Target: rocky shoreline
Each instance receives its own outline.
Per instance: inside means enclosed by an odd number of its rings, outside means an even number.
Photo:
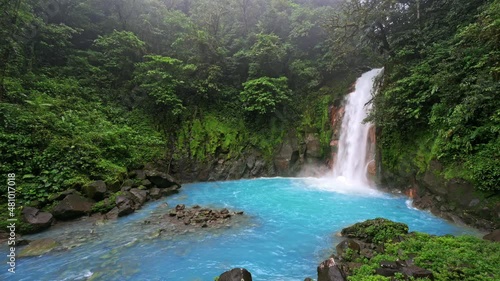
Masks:
[[[477,191],[473,184],[465,180],[458,178],[445,179],[443,166],[438,160],[431,160],[429,166],[424,173],[408,172],[398,174],[394,174],[379,167],[380,171],[377,177],[382,190],[391,193],[400,193],[404,194],[413,200],[413,206],[421,210],[427,210],[435,215],[460,225],[466,225],[485,232],[490,232],[500,228],[500,197],[498,192],[483,192]]]
[[[61,222],[71,221],[88,216],[96,216],[105,219],[114,219],[131,214],[143,206],[147,202],[178,193],[181,186],[178,181],[168,174],[157,170],[151,166],[147,167],[142,170],[134,170],[130,172],[125,180],[111,184],[107,184],[101,180],[94,181],[80,188],[70,189],[51,196],[45,204],[39,204],[35,202],[32,206],[26,206],[21,210],[20,218],[21,234],[31,234],[43,231]],[[4,230],[0,230],[0,244],[8,238],[8,234]]]
[[[347,238],[336,246],[336,253],[331,255],[328,259],[320,263],[317,269],[317,280],[307,276],[304,281],[388,280],[473,280],[472,278],[478,278],[478,271],[482,277],[474,280],[495,280],[500,276],[497,262],[500,261],[498,254],[500,250],[500,235],[486,237],[492,242],[473,238],[456,238],[450,235],[440,237],[419,233],[408,233],[408,225],[380,218],[357,223],[341,230],[341,236]],[[214,280],[221,281],[253,281],[252,276],[249,270],[242,268],[235,268],[220,275]],[[482,244],[476,249],[470,249],[469,243],[477,243]],[[470,262],[472,253],[480,265]],[[455,245],[453,247],[447,246],[445,242]],[[409,251],[417,248],[421,248],[421,251]],[[430,255],[434,250],[439,253]],[[491,266],[481,266],[487,263]],[[471,252],[462,254],[468,250]],[[446,260],[446,256],[451,258]],[[463,262],[457,265],[459,261]]]

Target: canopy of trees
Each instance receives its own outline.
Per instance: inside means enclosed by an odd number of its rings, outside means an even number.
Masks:
[[[385,66],[384,83],[380,94],[373,98],[376,108],[371,117],[381,129],[381,146],[385,168],[396,169],[407,163],[425,170],[431,159],[438,159],[447,164],[446,174],[470,179],[482,190],[498,190],[500,175],[499,33],[500,0],[330,0],[106,0],[0,0],[0,38],[0,174],[15,172],[23,178],[20,193],[25,201],[44,201],[51,193],[83,184],[93,178],[104,178],[107,182],[119,181],[126,169],[154,158],[171,157],[205,158],[219,147],[238,153],[250,144],[270,154],[286,130],[296,127],[298,134],[314,128],[321,136],[322,143],[327,147],[331,134],[328,130],[328,107],[352,82],[352,75],[371,67]]]

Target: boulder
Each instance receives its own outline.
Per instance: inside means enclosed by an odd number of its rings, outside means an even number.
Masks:
[[[157,188],[158,187],[154,187],[150,189],[150,194],[149,192],[150,197],[154,200],[160,199],[162,196],[162,194],[161,189]]]
[[[500,242],[500,229],[498,229],[484,236],[483,239],[495,242]]]
[[[93,202],[88,199],[76,194],[69,194],[53,208],[53,214],[56,219],[64,220],[68,220],[77,218],[90,213],[92,209]]]
[[[82,189],[84,193],[87,197],[96,201],[100,201],[104,199],[107,191],[107,188],[105,182],[101,180],[99,180],[91,183],[87,185]]]
[[[180,186],[176,185],[175,185],[173,186],[172,186],[168,188],[161,189],[161,191],[163,195],[163,196],[167,196],[171,195],[176,194],[179,192]]]
[[[375,243],[385,242],[389,240],[398,238],[401,234],[402,235],[408,234],[409,229],[407,225],[403,223],[394,222],[383,218],[375,218],[377,219],[368,220],[363,222],[357,223],[349,227],[342,229],[341,234],[345,237],[358,239],[364,242],[370,243],[374,242]]]
[[[126,179],[126,180],[122,182],[121,187],[121,188],[129,186],[130,187],[136,187],[137,185],[134,180],[130,179]]]
[[[64,199],[67,195],[72,194],[81,194],[74,189],[68,189],[68,190],[55,194],[52,195],[48,197],[49,202],[58,201],[60,201]]]
[[[337,254],[340,257],[349,249],[353,250],[355,253],[359,253],[361,248],[359,242],[354,240],[355,239],[347,239],[343,241],[336,246]]]
[[[27,223],[31,225],[33,231],[36,232],[47,228],[50,227],[53,221],[53,216],[51,213],[45,212],[41,212],[37,209],[32,207],[24,207],[22,212],[23,216],[23,218]]]
[[[122,182],[118,179],[113,180],[108,182],[106,182],[106,187],[107,185],[108,192],[113,193],[120,191],[122,184]]]
[[[51,251],[57,247],[58,243],[54,240],[50,238],[45,238],[43,239],[35,240],[30,243],[20,251],[19,256],[20,257],[37,256],[45,254]]]
[[[119,217],[120,217],[128,215],[134,212],[134,209],[133,209],[131,200],[125,196],[121,195],[120,195],[118,196],[117,196],[115,201],[117,210],[116,210],[118,218]]]
[[[146,179],[146,174],[144,170],[136,170],[132,171],[129,175],[130,177],[134,177],[138,179],[142,180]]]
[[[402,267],[401,270],[404,276],[411,278],[413,277],[415,279],[422,278],[426,278],[430,280],[434,280],[434,277],[432,272],[428,270],[414,265],[409,265],[411,266]]]
[[[218,281],[252,281],[252,277],[250,272],[244,268],[234,268],[233,270],[227,271],[220,275]]]
[[[130,191],[131,198],[137,206],[141,206],[146,202],[148,193],[146,190],[142,190],[137,188],[132,188]]]
[[[150,180],[146,179],[144,179],[143,181],[142,179],[141,185],[148,188],[152,187],[153,185]]]
[[[397,269],[387,268],[383,268],[377,268],[375,271],[376,274],[379,275],[386,277],[389,277],[396,276],[394,275],[400,271]]]
[[[178,186],[179,185],[175,179],[171,176],[169,174],[157,171],[151,170],[146,170],[145,173],[146,177],[149,181],[155,185],[160,188],[168,188],[176,185]]]
[[[344,275],[342,271],[340,270],[335,261],[334,258],[329,258],[331,259],[326,260],[320,264],[317,268],[318,277],[318,281],[344,281],[346,280]]]

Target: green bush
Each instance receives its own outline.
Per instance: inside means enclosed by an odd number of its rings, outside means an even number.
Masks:
[[[500,256],[497,254],[500,250],[500,244],[484,240],[470,236],[463,236],[455,237],[450,235],[444,236],[434,236],[422,233],[414,233],[405,236],[403,241],[399,243],[384,243],[385,252],[376,254],[372,259],[361,261],[365,264],[360,268],[355,270],[354,275],[349,277],[348,280],[390,280],[390,278],[374,275],[375,269],[379,267],[380,262],[387,261],[405,260],[416,255],[414,259],[415,265],[432,271],[436,281],[461,280],[485,280],[496,280],[500,275],[500,270],[497,265],[500,263]],[[403,278],[396,280],[406,280]]]

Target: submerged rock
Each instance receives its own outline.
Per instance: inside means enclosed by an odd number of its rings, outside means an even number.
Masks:
[[[55,249],[59,244],[54,240],[50,238],[46,238],[42,239],[33,241],[30,243],[20,251],[19,256],[20,257],[37,256],[45,254]]]
[[[244,268],[234,268],[233,270],[227,271],[220,275],[218,281],[252,281],[252,276],[250,272]]]

